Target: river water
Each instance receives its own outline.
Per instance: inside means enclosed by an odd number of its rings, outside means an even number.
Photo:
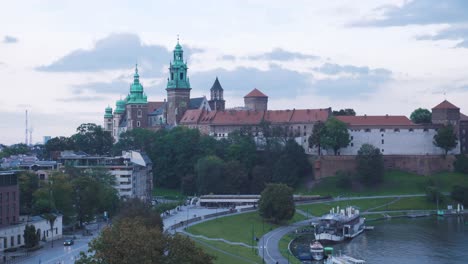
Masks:
[[[401,263],[410,264],[437,264],[445,263],[456,264],[464,264],[468,263],[468,222],[468,217],[428,217],[426,218],[409,219],[407,218],[377,221],[367,223],[367,225],[372,225],[376,228],[371,231],[367,231],[352,240],[339,244],[333,245],[335,253],[341,253],[364,260],[368,263],[389,264]]]

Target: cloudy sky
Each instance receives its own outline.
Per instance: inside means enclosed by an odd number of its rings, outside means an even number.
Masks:
[[[468,1],[460,0],[370,0],[350,1],[339,0],[315,1],[301,0],[163,1],[100,1],[31,0],[4,2],[0,11],[0,111],[0,143],[9,144],[24,141],[24,111],[30,110],[34,142],[42,141],[43,136],[71,135],[79,124],[86,122],[102,123],[104,108],[128,93],[135,62],[139,64],[141,79],[150,100],[164,100],[168,64],[179,33],[188,64],[193,96],[209,95],[209,89],[217,75],[224,89],[227,108],[243,105],[243,96],[255,87],[269,95],[269,109],[316,108],[354,108],[359,115],[398,114],[409,115],[416,107],[431,108],[446,98],[468,114]]]

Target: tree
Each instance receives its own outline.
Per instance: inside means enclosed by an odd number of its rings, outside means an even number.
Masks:
[[[453,127],[452,125],[447,125],[438,129],[436,135],[434,135],[434,139],[433,144],[438,147],[442,148],[445,152],[445,156],[447,155],[448,151],[449,151],[457,146],[458,142],[458,140]]]
[[[456,155],[456,160],[454,161],[454,165],[455,171],[465,174],[468,174],[468,158],[467,156],[463,154],[458,154],[460,155]]]
[[[31,214],[33,207],[33,194],[39,187],[39,181],[38,177],[35,173],[27,172],[21,172],[18,176],[18,183],[20,192],[20,214]]]
[[[264,166],[260,165],[256,165],[252,170],[251,191],[251,193],[255,194],[259,194],[265,189],[266,183],[271,182],[271,170]]]
[[[293,189],[284,184],[268,184],[262,193],[259,202],[259,210],[260,216],[267,220],[277,223],[292,219],[294,215],[295,211],[295,207],[293,197]]]
[[[74,150],[75,148],[75,144],[71,138],[65,137],[55,137],[51,139],[46,142],[45,147],[47,154],[48,152],[49,157],[51,156],[52,152],[59,151],[70,150]]]
[[[48,213],[41,216],[48,221],[50,226],[51,235],[52,235],[51,239],[52,241],[51,246],[53,249],[53,243],[54,225],[57,218],[57,215],[53,213]]]
[[[99,186],[96,181],[92,178],[85,175],[72,180],[73,190],[73,203],[76,210],[76,216],[80,226],[85,222],[92,220],[94,216],[97,212],[99,207],[100,200],[99,199]]]
[[[357,160],[357,171],[361,180],[363,184],[370,186],[375,185],[383,181],[384,170],[384,166],[383,155],[381,154],[379,149],[370,144],[363,144],[358,151]]]
[[[290,186],[294,186],[298,183],[299,179],[305,175],[310,174],[311,170],[311,166],[304,151],[304,149],[293,140],[289,140],[286,144],[283,150],[279,159],[277,160],[273,170],[272,182],[280,183],[284,183]]]
[[[332,149],[337,156],[339,148],[347,147],[351,141],[347,127],[345,123],[337,119],[332,117],[327,120],[325,124],[325,130],[322,139],[322,146],[328,149]]]
[[[311,136],[309,136],[308,140],[309,148],[317,147],[318,149],[318,154],[320,157],[321,153],[321,149],[322,143],[324,137],[325,129],[325,125],[324,123],[319,121],[313,126],[313,130]]]
[[[124,218],[110,227],[104,229],[101,233],[99,237],[91,242],[88,254],[82,253],[79,260],[75,263],[82,264],[94,264],[101,263],[124,264],[132,263],[151,264],[166,264],[175,263],[190,264],[188,263],[200,264],[204,263],[208,264],[212,263],[213,257],[204,253],[201,249],[196,247],[188,238],[184,238],[179,235],[174,236],[163,234],[158,227],[148,226],[142,223],[138,217],[133,219]]]
[[[223,180],[224,184],[224,189],[223,193],[228,194],[245,194],[249,192],[249,182],[248,175],[245,169],[239,161],[232,160],[225,163],[224,168]]]
[[[411,113],[410,118],[414,123],[418,124],[431,123],[432,119],[432,114],[429,110],[421,108],[418,108]]]
[[[77,128],[77,133],[70,138],[73,140],[76,150],[80,150],[85,152],[89,154],[98,155],[110,154],[112,148],[113,140],[112,134],[108,131],[105,131],[102,127],[92,123],[88,123],[82,124]]]
[[[28,223],[25,227],[23,235],[25,246],[27,248],[32,248],[38,245],[39,243],[39,237],[37,233],[36,234],[36,229],[34,225],[28,225]]]
[[[456,201],[459,202],[464,205],[464,207],[468,206],[468,187],[465,187],[457,185],[453,187],[451,194],[451,198]]]
[[[137,198],[126,199],[123,203],[122,201],[121,207],[116,219],[118,221],[121,219],[134,219],[138,217],[143,224],[148,227],[158,227],[161,232],[163,231],[163,222],[159,214],[156,210],[152,208],[151,204],[143,202],[143,201]]]
[[[195,167],[195,171],[197,176],[197,182],[198,194],[202,195],[203,194],[215,193],[216,194],[223,193],[224,189],[223,183],[224,183],[223,179],[224,171],[223,172],[224,165],[224,161],[215,156],[208,156],[200,159],[197,163]]]
[[[355,113],[354,109],[349,109],[349,108],[347,109],[342,109],[338,111],[333,111],[333,116],[354,116],[356,115],[356,111]]]

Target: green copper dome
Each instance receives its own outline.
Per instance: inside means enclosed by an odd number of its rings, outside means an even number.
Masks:
[[[147,97],[144,93],[144,89],[139,80],[139,77],[137,65],[136,65],[134,77],[134,81],[131,85],[130,88],[130,92],[128,96],[126,98],[127,104],[146,104],[147,102]]]
[[[125,106],[126,102],[123,100],[117,100],[116,105],[116,107],[114,111],[115,114],[123,114],[125,110]]]
[[[112,112],[112,108],[109,106],[105,108],[105,113],[104,118],[111,118],[113,117]]]

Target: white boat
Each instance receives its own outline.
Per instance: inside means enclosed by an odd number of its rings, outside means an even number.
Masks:
[[[315,260],[322,260],[324,257],[324,249],[321,243],[317,241],[316,241],[310,245],[310,250],[312,259]]]
[[[327,214],[321,217],[318,224],[315,225],[315,239],[321,241],[341,242],[345,239],[351,239],[363,232],[365,219],[360,217],[359,210],[353,207],[349,207],[340,210],[338,206],[335,213],[335,208],[332,208],[329,214]]]

